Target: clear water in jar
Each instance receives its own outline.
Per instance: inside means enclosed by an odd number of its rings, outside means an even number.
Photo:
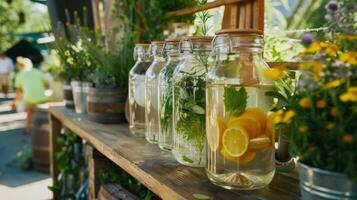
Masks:
[[[272,90],[272,85],[246,86],[241,90],[242,86],[238,85],[229,85],[208,83],[207,87],[206,122],[207,162],[207,174],[209,178],[213,183],[225,188],[232,189],[250,190],[264,187],[270,183],[275,173],[275,151],[274,147],[275,137],[275,130],[273,124],[272,116],[269,111],[273,102],[272,98],[265,96],[265,92]],[[236,96],[242,96],[243,89],[247,93],[246,106],[242,106]],[[241,108],[245,109],[240,112]]]
[[[160,84],[159,88],[160,102],[160,122],[159,130],[160,128],[159,135],[159,141],[158,143],[160,148],[164,150],[171,151],[173,145],[172,128],[172,105],[173,101],[172,96],[172,88],[170,84],[167,84],[163,83],[165,84]]]
[[[205,87],[186,86],[185,87],[179,86],[174,86],[173,90],[174,92],[174,102],[173,119],[174,123],[173,127],[174,131],[174,146],[172,150],[174,156],[176,160],[182,164],[189,166],[196,167],[203,167],[206,165],[205,132],[206,134],[205,120]]]
[[[129,128],[131,132],[135,135],[143,137],[145,136],[145,82],[145,75],[135,75],[129,77],[129,104],[130,120],[130,124]]]
[[[145,115],[146,119],[146,125],[145,136],[147,141],[151,143],[157,143],[158,141],[159,128],[158,121],[158,86],[157,82],[158,82],[157,78],[147,78],[146,87],[146,104],[145,109],[146,107]]]

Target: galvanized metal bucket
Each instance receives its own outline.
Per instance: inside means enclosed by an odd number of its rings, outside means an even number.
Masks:
[[[302,200],[357,200],[357,183],[350,180],[345,174],[332,172],[316,168],[310,167],[306,165],[299,162],[298,164],[299,168],[300,186]]]
[[[87,113],[87,95],[89,87],[93,86],[92,85],[91,83],[86,82],[72,81],[71,84],[73,93],[73,97],[74,101],[75,111],[80,114],[84,114]]]

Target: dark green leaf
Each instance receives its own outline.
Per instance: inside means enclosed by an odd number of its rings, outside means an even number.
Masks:
[[[230,88],[225,88],[224,95],[224,102],[226,110],[232,114],[236,116],[238,116],[245,110],[247,103],[247,98],[248,98],[246,90],[244,87],[241,87],[238,91],[233,87],[228,87]]]

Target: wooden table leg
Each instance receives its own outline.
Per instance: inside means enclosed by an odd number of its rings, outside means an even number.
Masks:
[[[55,154],[60,151],[60,147],[57,142],[57,139],[61,132],[62,125],[60,121],[52,115],[50,113],[50,135],[49,139],[50,149],[50,168],[51,176],[53,183],[54,183],[57,178],[59,173],[57,164],[55,158]],[[55,191],[53,194],[53,199],[57,199],[56,197],[58,196]]]
[[[112,162],[98,151],[88,144],[86,147],[86,154],[88,161],[88,166],[90,183],[89,192],[90,199],[92,200],[96,199],[101,185],[100,186],[99,174],[100,170],[106,171],[107,170],[114,168],[115,166]]]

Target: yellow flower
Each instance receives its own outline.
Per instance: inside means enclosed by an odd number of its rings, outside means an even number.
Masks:
[[[335,127],[334,123],[330,122],[329,121],[326,125],[326,129],[333,129]]]
[[[327,55],[331,56],[335,56],[338,50],[339,50],[339,46],[335,44],[332,44],[328,46],[325,51]]]
[[[357,65],[357,52],[344,52],[346,53],[342,53],[339,57],[339,60],[343,62],[346,62],[352,65]]]
[[[345,134],[343,137],[343,142],[348,143],[352,143],[353,141],[353,136],[350,134]]]
[[[321,74],[323,66],[322,63],[318,62],[314,61],[316,62],[311,62],[311,71],[317,76],[319,76]]]
[[[336,38],[342,40],[349,40],[349,41],[353,40],[357,40],[357,35],[343,34],[339,35],[337,35]]]
[[[306,108],[310,107],[311,103],[310,99],[306,97],[302,98],[299,102],[300,107],[305,108]]]
[[[269,79],[276,80],[284,77],[284,71],[280,69],[276,68],[271,68],[273,69],[268,69],[264,71],[264,76]]]
[[[357,86],[352,86],[348,88],[347,92],[353,93],[357,93]]]
[[[290,110],[285,113],[283,118],[282,121],[284,123],[290,124],[291,123],[291,119],[295,116],[295,112],[292,110]]]
[[[344,79],[337,79],[335,80],[334,80],[326,84],[325,84],[323,88],[326,89],[336,88],[337,87],[343,84],[345,81]]]
[[[308,131],[308,127],[306,125],[302,125],[298,127],[298,131],[301,133],[306,133]]]
[[[319,42],[313,42],[309,47],[305,49],[305,52],[308,53],[315,53],[321,50],[321,47]]]
[[[276,112],[275,112],[273,120],[274,124],[277,124],[281,122],[283,118],[282,116],[283,114],[283,110],[279,109],[281,110],[279,110]]]
[[[343,102],[351,101],[352,102],[357,102],[357,87],[351,87],[347,89],[347,91],[339,96],[339,99]]]
[[[316,106],[316,107],[321,109],[325,107],[327,104],[327,102],[326,101],[322,99],[322,100],[317,101]]]
[[[330,115],[334,117],[338,116],[338,111],[336,107],[333,107],[330,111]]]

